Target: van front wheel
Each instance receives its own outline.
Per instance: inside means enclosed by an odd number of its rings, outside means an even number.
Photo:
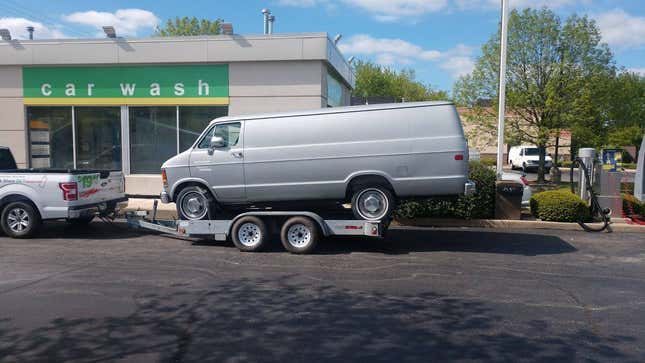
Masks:
[[[212,213],[213,203],[213,199],[210,193],[206,190],[197,186],[188,186],[180,191],[176,199],[176,206],[179,219],[186,220],[194,220],[213,219]]]
[[[352,197],[352,212],[356,218],[371,221],[377,221],[384,220],[392,214],[395,206],[395,200],[391,191],[385,187],[379,186],[367,187],[358,188],[354,193]]]

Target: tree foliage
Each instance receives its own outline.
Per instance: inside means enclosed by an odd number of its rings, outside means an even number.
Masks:
[[[615,74],[612,54],[607,45],[601,42],[601,35],[594,21],[584,16],[573,15],[562,22],[559,16],[547,8],[530,9],[513,10],[509,16],[506,92],[506,109],[515,117],[507,118],[508,140],[534,143],[540,150],[540,167],[538,171],[538,180],[543,182],[546,147],[552,144],[555,136],[563,128],[577,128],[588,131],[585,142],[600,143],[604,140],[593,140],[606,127],[608,96],[608,85]],[[482,55],[477,59],[474,71],[456,82],[454,94],[458,103],[476,107],[478,99],[492,99],[492,107],[481,108],[480,112],[489,113],[489,120],[495,120],[497,109],[500,51],[500,32],[498,31],[482,47]]]
[[[355,88],[352,95],[365,97],[372,96],[382,96],[393,97],[398,101],[412,101],[445,100],[449,98],[447,92],[439,90],[433,90],[431,86],[422,83],[416,80],[416,76],[414,70],[410,69],[405,69],[398,72],[394,70],[380,66],[371,62],[358,61],[354,66],[355,76]]]
[[[636,146],[637,152],[643,140],[645,129],[637,125],[632,125],[630,126],[625,126],[616,128],[608,133],[608,145],[614,147],[620,148],[626,146]]]
[[[616,128],[621,128],[633,126],[640,126],[640,128],[645,129],[645,77],[636,73],[624,72],[620,72],[613,81],[611,93],[610,91],[611,101],[610,106],[608,111],[609,115],[609,125]]]
[[[164,37],[173,36],[185,36],[208,35],[216,35],[221,33],[221,24],[224,19],[207,20],[209,19],[199,19],[195,17],[176,17],[173,19],[168,19],[163,27],[156,27],[155,36],[160,36]]]

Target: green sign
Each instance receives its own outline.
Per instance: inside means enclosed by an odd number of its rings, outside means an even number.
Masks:
[[[23,67],[23,87],[24,103],[33,105],[37,104],[48,105],[56,104],[75,105],[116,105],[129,104],[133,105],[182,104],[228,104],[229,88],[228,65],[224,64],[210,65],[148,66],[44,67]]]

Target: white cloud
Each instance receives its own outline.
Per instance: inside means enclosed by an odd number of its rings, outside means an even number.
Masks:
[[[641,67],[643,68],[628,68],[627,71],[631,73],[635,73],[641,75],[641,76],[645,76],[645,67]]]
[[[28,33],[26,29],[27,26],[32,26],[35,28],[34,37],[36,39],[53,39],[66,38],[67,36],[60,30],[60,26],[54,25],[46,25],[42,23],[22,18],[0,18],[0,28],[5,28],[9,30],[13,39],[28,39]]]
[[[404,18],[415,18],[424,14],[439,11],[446,8],[448,4],[448,0],[341,0],[346,4],[360,8],[370,13],[377,21],[388,22],[397,21]]]
[[[102,35],[102,26],[113,25],[118,35],[123,36],[136,36],[140,30],[154,29],[160,21],[152,12],[141,9],[118,9],[115,13],[105,12],[101,12],[93,10],[81,12],[76,12],[62,17],[68,22],[92,26],[99,30],[99,35]]]
[[[464,75],[470,74],[473,70],[475,65],[473,59],[469,57],[463,56],[451,56],[446,58],[446,60],[439,65],[440,68],[445,70],[449,72],[453,78],[457,78]]]
[[[598,25],[602,33],[603,40],[609,44],[621,48],[636,47],[645,45],[645,17],[634,16],[627,13],[621,9],[615,9],[608,12],[595,16]]]
[[[439,67],[449,72],[454,78],[470,72],[475,64],[471,57],[474,48],[461,44],[457,44],[454,48],[443,51],[429,49],[425,49],[413,43],[397,38],[375,38],[366,34],[359,34],[351,37],[339,44],[340,51],[348,55],[361,55],[371,57],[379,64],[386,66],[404,66],[409,65],[417,61],[425,61],[440,62]]]

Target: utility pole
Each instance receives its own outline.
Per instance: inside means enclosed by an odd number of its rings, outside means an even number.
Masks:
[[[508,0],[501,0],[502,4],[501,29],[501,46],[500,63],[499,86],[499,97],[498,120],[498,137],[497,160],[496,170],[497,176],[497,180],[501,180],[503,171],[504,132],[505,118],[505,79],[506,67],[507,45],[508,12]]]

